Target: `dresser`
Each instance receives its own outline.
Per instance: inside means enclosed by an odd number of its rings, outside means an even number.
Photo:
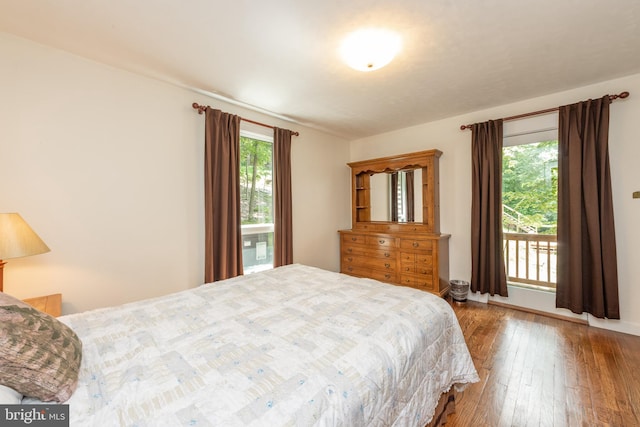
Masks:
[[[438,149],[349,163],[352,170],[352,229],[340,230],[340,269],[342,273],[360,277],[366,277],[392,284],[411,287],[443,296],[449,292],[449,235],[440,233],[439,222],[438,159],[442,154]],[[383,212],[399,205],[397,200],[387,206],[373,206],[373,202],[385,199],[376,194],[372,184],[372,175],[420,169],[421,176],[412,187],[418,189],[416,196],[419,202],[421,214],[416,220],[409,222],[391,221],[386,218],[372,218],[372,212]],[[391,194],[397,189],[393,186],[393,192],[390,188],[377,189]],[[397,213],[389,216],[398,217]]]
[[[357,230],[340,230],[341,256],[341,272],[355,276],[371,278],[393,284],[407,286],[444,296],[449,291],[449,272],[448,247],[449,235],[429,233],[411,232],[376,232]]]

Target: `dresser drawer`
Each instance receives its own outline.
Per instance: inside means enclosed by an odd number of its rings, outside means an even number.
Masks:
[[[407,252],[400,252],[400,258],[402,269],[402,271],[411,271],[416,272],[421,269],[422,270],[427,269],[432,271],[433,263],[433,259],[432,255],[428,254],[417,253]]]
[[[342,244],[342,255],[359,256],[368,257],[383,258],[392,260],[396,260],[396,251],[391,248],[381,248],[381,249],[364,246],[347,244]]]
[[[343,245],[365,245],[366,243],[366,237],[367,236],[358,234],[344,233],[345,234],[341,234],[342,240]]]
[[[415,255],[415,261],[417,268],[423,267],[427,267],[431,268],[433,265],[433,258],[431,254],[421,254],[419,253]]]
[[[415,263],[408,263],[402,262],[401,265],[401,272],[404,273],[415,273]]]
[[[366,241],[367,245],[373,248],[392,248],[396,247],[396,239],[392,237],[381,235],[377,235],[379,236],[373,235],[375,236],[367,236]]]
[[[416,254],[412,252],[401,252],[400,255],[400,259],[402,264],[415,264],[416,260]]]
[[[414,264],[406,264],[402,263],[401,266],[401,273],[406,274],[414,274],[422,276],[428,275],[431,276],[433,275],[433,269],[429,267],[425,267]]]
[[[384,282],[391,283],[395,283],[397,279],[397,277],[395,273],[390,272],[386,272],[380,271],[372,270],[368,273],[368,277],[377,280]]]
[[[424,251],[433,251],[433,243],[431,240],[409,239],[400,239],[400,249],[406,249]]]
[[[400,256],[401,272],[413,273],[415,272],[416,262],[416,255],[413,253],[401,252]]]
[[[433,274],[433,269],[429,267],[427,267],[416,265],[415,270],[415,274],[422,276],[429,275],[427,276],[432,276]]]
[[[344,255],[341,259],[341,265],[349,266],[353,266],[361,268],[372,269],[384,271],[390,271],[395,272],[396,268],[396,262],[397,261],[383,258],[362,257],[360,256]]]
[[[395,272],[389,271],[382,271],[369,269],[354,265],[346,265],[341,268],[341,272],[347,274],[362,277],[370,278],[384,282],[395,283],[397,276]]]
[[[415,287],[422,290],[433,291],[434,289],[433,276],[429,274],[430,275],[420,275],[408,274],[402,273],[400,277],[400,283],[405,286]]]

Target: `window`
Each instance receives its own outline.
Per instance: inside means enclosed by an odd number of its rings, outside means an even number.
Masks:
[[[265,136],[242,131],[240,138],[240,177],[241,199],[241,220],[244,274],[249,274],[254,272],[273,268],[274,220],[273,195],[273,139]]]
[[[391,173],[388,177],[389,181],[390,196],[389,197],[393,202],[389,204],[390,211],[389,215],[392,221],[403,222],[409,221],[407,214],[408,205],[407,188],[407,175],[405,171]]]
[[[506,131],[503,152],[503,177],[502,181],[503,203],[503,227],[505,262],[507,280],[513,285],[531,286],[555,291],[556,283],[557,251],[557,198],[558,154],[557,127],[508,135]]]

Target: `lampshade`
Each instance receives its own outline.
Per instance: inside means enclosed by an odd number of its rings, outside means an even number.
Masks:
[[[372,71],[380,68],[388,64],[395,56],[399,51],[401,47],[401,39],[399,35],[389,30],[376,28],[368,28],[355,31],[346,37],[340,48],[340,53],[347,65],[359,71]]]
[[[42,240],[23,219],[18,213],[0,213],[0,260],[15,258],[39,254],[49,252],[49,248]]]

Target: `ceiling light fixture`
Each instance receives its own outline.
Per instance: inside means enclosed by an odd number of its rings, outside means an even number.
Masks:
[[[357,70],[366,72],[375,70],[383,67],[389,63],[399,51],[401,47],[401,39],[398,34],[390,30],[371,28],[358,30],[350,34],[345,38],[340,47],[340,53],[345,62],[352,68]]]

